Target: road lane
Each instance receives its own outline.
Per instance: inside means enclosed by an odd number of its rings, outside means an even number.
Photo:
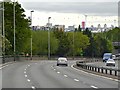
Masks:
[[[90,86],[84,85],[85,84],[78,82],[80,83],[75,82],[74,79],[69,78],[65,77],[64,78],[64,74],[63,76],[62,73],[55,70],[54,69],[54,68],[50,66],[54,66],[52,65],[56,63],[56,62],[43,61],[43,62],[36,64],[38,65],[33,66],[32,65],[30,69],[29,67],[28,76],[33,82],[36,87],[39,88],[90,88]],[[34,74],[33,72],[34,70]]]
[[[26,65],[28,62],[16,62],[16,63],[8,65],[8,66],[2,69],[2,88],[31,88],[31,85],[27,82],[25,77],[24,76],[24,69]]]
[[[118,82],[117,82],[110,80],[106,79],[96,76],[90,75],[92,74],[88,74],[81,72],[74,70],[76,69],[71,68],[71,65],[77,63],[74,61],[69,61],[69,65],[68,67],[62,66],[56,66],[56,61],[47,61],[47,60],[45,61],[21,62],[17,62],[2,69],[2,75],[3,81],[2,79],[3,87],[4,88],[39,88],[118,88]]]
[[[94,85],[99,87],[100,88],[118,88],[118,82],[103,78],[96,76],[92,76],[94,75],[84,73],[79,71],[77,71],[70,67],[72,65],[71,61],[69,64],[69,67],[61,67],[63,66],[60,67],[54,66],[57,70],[67,75],[72,78],[78,78],[80,82],[81,82],[87,85]]]

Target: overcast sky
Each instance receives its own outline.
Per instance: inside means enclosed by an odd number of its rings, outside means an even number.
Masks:
[[[39,17],[42,17],[43,14],[44,17],[48,17],[48,15],[44,15],[47,14],[48,14],[55,18],[57,18],[59,17],[63,18],[65,18],[63,17],[68,18],[72,16],[73,16],[73,18],[75,14],[77,19],[79,15],[85,15],[85,14],[89,16],[91,15],[96,16],[96,15],[99,16],[106,16],[104,17],[109,16],[107,17],[113,16],[117,16],[118,14],[118,4],[119,0],[85,0],[81,2],[81,0],[44,0],[44,3],[43,0],[17,0],[21,3],[22,7],[26,10],[26,15],[28,16],[30,15],[30,11],[33,10],[35,11],[33,17],[35,21],[35,16],[38,20]],[[56,24],[62,23],[62,21],[61,21]],[[60,15],[57,17],[55,16],[58,14]],[[56,19],[56,21],[57,23],[57,19]],[[46,20],[44,23],[45,24]],[[33,22],[35,22],[34,20]]]
[[[104,15],[109,15],[107,16],[112,15],[117,15],[118,11],[118,4],[115,2],[58,2],[60,3],[56,2],[25,2],[23,3],[22,3],[24,8],[28,10],[35,10],[39,11],[52,12],[71,13],[78,13],[85,14]]]

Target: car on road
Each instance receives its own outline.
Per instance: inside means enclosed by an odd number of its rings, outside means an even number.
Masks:
[[[104,53],[103,58],[103,62],[106,62],[107,60],[112,58],[112,53]]]
[[[115,61],[112,59],[108,59],[106,62],[106,66],[115,66]]]
[[[63,57],[59,57],[57,61],[57,66],[61,65],[65,65],[68,66],[67,58]]]

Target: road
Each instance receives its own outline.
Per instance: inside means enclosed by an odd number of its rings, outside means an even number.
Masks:
[[[0,75],[2,75],[2,87],[5,88],[33,88],[31,89],[40,88],[92,88],[96,89],[101,88],[118,88],[118,82],[111,79],[105,78],[90,74],[86,73],[82,71],[79,71],[71,67],[71,65],[75,64],[75,61],[69,61],[69,65],[68,67],[64,66],[56,66],[56,61],[49,61],[45,60],[43,61],[27,61],[17,62],[9,65],[5,67],[1,70],[0,71],[2,71]]]

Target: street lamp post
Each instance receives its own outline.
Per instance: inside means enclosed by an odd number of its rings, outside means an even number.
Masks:
[[[87,16],[89,15],[84,15],[85,17],[85,30],[87,26]]]
[[[14,0],[13,13],[14,13],[13,18],[14,16],[14,60],[15,62],[16,52],[16,48],[15,35],[15,27],[16,29],[15,24],[15,0]]]
[[[51,17],[48,17],[48,60],[50,60],[50,24],[49,26],[50,22]]]
[[[75,47],[74,42],[74,35],[75,29],[74,27],[73,35],[73,61],[74,59],[74,55],[75,57],[74,52],[74,45]],[[75,28],[75,25],[73,25],[74,26]]]
[[[32,14],[34,11],[32,9],[31,14],[31,55],[30,59],[32,60]]]
[[[4,28],[5,30],[4,25],[4,0],[1,6],[3,8],[0,8],[0,11],[2,11],[2,15],[1,13],[2,17],[1,19],[2,25],[1,23],[2,30],[1,34],[2,32],[2,54],[3,58],[2,63],[5,63],[5,32]]]

